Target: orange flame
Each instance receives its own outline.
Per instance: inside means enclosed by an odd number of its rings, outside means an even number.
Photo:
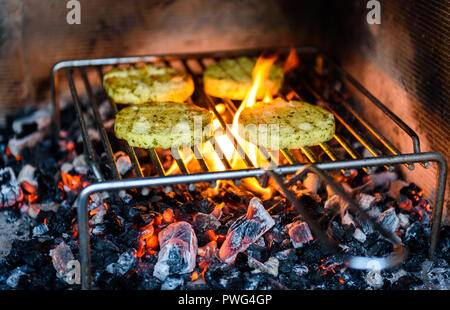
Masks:
[[[297,52],[295,48],[291,48],[287,58],[286,59],[286,60],[283,67],[283,72],[285,73],[297,67],[300,63],[300,61]]]
[[[245,108],[252,107],[256,102],[257,94],[268,78],[271,67],[277,58],[277,55],[267,58],[260,57],[257,62],[253,70],[252,77],[252,85],[250,90],[246,97],[242,102],[233,119],[233,123],[231,128],[231,132],[238,142],[243,148],[245,152],[254,166],[258,166],[263,160],[256,146],[242,138],[239,134],[239,118],[241,113]],[[213,128],[216,134],[214,135],[217,143],[223,151],[225,157],[233,169],[243,169],[248,168],[246,163],[235,148],[233,143],[225,132],[217,132],[221,130],[221,125],[218,119],[213,119]],[[202,153],[207,155],[208,162],[214,170],[224,171],[225,167],[218,155],[214,151],[210,143],[203,143]],[[242,180],[243,185],[249,189],[266,197],[270,197],[272,193],[272,189],[268,188],[262,188],[255,178],[248,178]],[[269,102],[273,99],[267,91],[264,101]],[[219,182],[215,192],[218,193]]]

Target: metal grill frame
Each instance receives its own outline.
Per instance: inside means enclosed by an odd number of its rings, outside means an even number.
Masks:
[[[246,158],[245,151],[242,157],[250,168],[246,169],[219,171],[206,171],[202,173],[186,174],[187,170],[182,161],[177,163],[183,174],[166,176],[155,151],[150,149],[150,156],[160,176],[154,177],[144,177],[134,149],[126,143],[125,148],[138,178],[132,179],[121,179],[107,135],[98,110],[98,106],[86,73],[85,68],[96,67],[102,79],[102,66],[143,62],[150,62],[156,60],[177,59],[182,60],[185,67],[196,82],[196,90],[198,91],[197,79],[186,63],[187,59],[201,59],[205,58],[260,54],[262,50],[247,50],[237,52],[146,56],[73,60],[59,62],[53,67],[51,75],[51,89],[54,112],[54,134],[58,135],[60,127],[60,116],[58,82],[58,72],[64,69],[77,114],[89,163],[98,182],[90,185],[83,189],[77,199],[77,209],[81,266],[82,288],[90,288],[91,283],[89,235],[87,203],[91,194],[99,192],[110,192],[135,188],[146,188],[156,186],[169,186],[177,184],[191,184],[205,182],[214,183],[218,180],[238,180],[251,177],[260,178],[267,177],[267,170],[254,166]],[[346,109],[389,151],[390,155],[379,156],[378,149],[341,118],[318,92],[302,78],[300,82],[312,95],[334,114],[335,118],[362,144],[373,154],[373,158],[357,158],[348,144],[335,135],[336,139],[353,159],[349,160],[337,160],[327,143],[319,145],[332,161],[319,163],[313,152],[306,147],[301,149],[303,153],[313,164],[299,164],[287,149],[281,151],[291,165],[272,168],[272,172],[278,175],[293,174],[300,170],[308,169],[316,171],[340,170],[344,172],[349,169],[363,168],[370,174],[370,167],[384,166],[390,170],[395,165],[402,164],[413,170],[416,162],[427,168],[430,162],[435,162],[439,165],[433,207],[429,254],[433,259],[437,247],[442,216],[447,169],[447,163],[445,157],[438,153],[420,151],[420,140],[415,132],[343,69],[331,61],[331,59],[314,48],[297,48],[298,53],[316,54],[318,62],[316,72],[320,79],[321,65],[324,59],[341,74],[341,78],[348,81],[408,135],[412,139],[414,153],[403,154],[374,127],[361,116],[335,91],[328,88],[341,102]],[[79,69],[93,111],[107,157],[112,165],[113,180],[105,180],[95,158],[95,154],[89,139],[80,101],[72,76],[73,69]],[[220,115],[215,108],[215,99],[202,93],[208,106],[220,121]],[[239,150],[239,143],[234,139],[234,145]],[[332,184],[333,180],[325,178],[326,183]],[[117,106],[110,101],[114,110],[118,111]],[[261,153],[268,155],[266,150],[260,148]],[[204,170],[206,166],[200,161],[200,165]],[[227,103],[227,99],[219,99],[223,102]],[[200,152],[194,147],[193,152]],[[294,96],[301,98],[293,91]],[[228,137],[233,141],[234,137]]]

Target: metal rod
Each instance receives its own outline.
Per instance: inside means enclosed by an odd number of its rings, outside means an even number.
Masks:
[[[232,168],[225,155],[222,149],[218,143],[214,136],[210,138],[210,142],[217,155],[223,164],[226,170],[231,170]]]
[[[79,69],[87,92],[89,100],[92,106],[97,126],[102,138],[102,143],[104,148],[110,165],[113,173],[113,178],[117,180],[122,178],[118,170],[117,164],[115,160],[114,155],[111,144],[108,137],[103,121],[101,117],[96,99],[93,93],[84,67],[80,67]]]
[[[142,171],[140,164],[138,160],[134,149],[130,146],[126,140],[121,140],[123,141],[121,142],[125,144],[125,150],[131,161],[132,165],[137,177],[144,177]],[[108,97],[108,101],[112,107],[114,111],[114,115],[118,113],[118,108],[115,102]],[[97,70],[100,80],[103,81],[103,75],[102,68],[98,66],[97,65]],[[102,87],[103,87],[103,83],[101,82]]]
[[[181,157],[179,150],[177,150],[173,149],[172,152],[176,153],[171,155],[175,160],[181,172],[181,173],[185,174],[189,174],[188,170]]]
[[[362,93],[375,105],[397,124],[398,126],[410,136],[413,142],[413,149],[415,153],[420,153],[420,141],[417,134],[410,127],[388,108],[379,100],[365,88],[352,76],[341,67],[336,64],[326,55],[321,53],[322,57],[326,59],[327,63],[331,65],[337,69],[341,76],[348,80],[352,85]]]
[[[152,161],[159,176],[161,176],[161,177],[166,175],[165,171],[157,154],[154,148],[149,148],[148,150]]]
[[[81,129],[82,137],[87,152],[88,158],[94,173],[96,177],[99,181],[104,181],[104,177],[99,168],[95,157],[95,153],[93,149],[92,143],[88,137],[89,136],[88,132],[84,118],[83,111],[81,105],[74,83],[72,76],[72,69],[65,69],[65,71],[74,103],[75,108],[78,115],[79,124]]]
[[[403,245],[398,237],[392,233],[387,231],[366,212],[357,206],[353,200],[349,196],[342,187],[333,180],[324,172],[320,169],[311,165],[304,170],[308,170],[318,175],[322,182],[326,183],[331,187],[333,191],[347,202],[348,208],[365,220],[370,223],[372,227],[379,231],[381,235],[387,239],[393,244],[394,248],[393,254],[386,257],[363,257],[357,256],[348,258],[349,267],[356,269],[372,269],[371,262],[376,261],[378,262],[378,267],[380,270],[393,267],[403,262],[407,255],[408,251]]]
[[[343,126],[362,144],[374,157],[379,157],[378,153],[374,145],[368,141],[367,141],[354,129],[331,107],[331,105],[327,103],[325,99],[319,94],[303,79],[301,79],[302,83],[305,87],[316,99],[321,101],[326,107]],[[390,170],[390,166],[386,166],[386,169]]]
[[[281,152],[287,160],[290,165],[298,164],[298,162],[288,149],[280,149]]]
[[[142,178],[103,182],[92,184],[83,189],[79,195],[76,203],[78,214],[78,219],[79,239],[81,267],[82,289],[88,289],[91,287],[91,282],[89,249],[88,226],[87,205],[90,195],[97,192],[108,191],[155,186],[163,186],[182,183],[209,182],[217,180],[228,180],[262,176],[266,171],[261,168],[236,170],[186,175],[177,175],[164,177]],[[432,219],[432,227],[430,237],[430,257],[433,258],[436,250],[439,236],[439,232],[442,216],[445,189],[447,174],[447,163],[445,157],[439,153],[428,152],[424,153],[403,154],[395,156],[384,156],[343,161],[327,162],[319,163],[314,166],[323,170],[355,169],[367,166],[382,166],[387,164],[392,165],[403,164],[409,162],[436,162],[439,166]],[[279,174],[292,174],[304,168],[308,165],[301,164],[275,168],[273,171]]]
[[[314,236],[328,246],[330,250],[339,251],[339,247],[337,243],[333,240],[327,236],[311,217],[308,212],[303,205],[292,193],[287,187],[284,183],[283,179],[277,173],[272,170],[267,170],[268,175],[272,178],[279,187],[280,191],[286,198],[295,208],[295,209],[301,216],[303,220],[307,223],[309,227],[312,231]]]
[[[305,146],[300,148],[301,150],[306,156],[310,162],[314,163],[318,161],[317,157],[315,155],[310,149],[309,147]]]
[[[203,171],[206,172],[210,170],[207,165],[205,160],[203,158],[202,154],[198,148],[198,147],[199,146],[196,145],[192,146],[192,151],[194,155],[194,156],[199,163]]]

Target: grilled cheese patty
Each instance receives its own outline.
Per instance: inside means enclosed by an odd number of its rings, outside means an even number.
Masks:
[[[204,73],[204,89],[206,93],[214,97],[227,98],[235,100],[243,100],[251,88],[252,82],[252,72],[257,60],[256,58],[242,57],[237,58],[221,60],[207,67]],[[259,88],[257,95],[257,99],[262,99],[267,91],[272,95],[276,94],[281,87],[283,80],[283,75],[282,68],[274,63],[271,68],[268,79],[265,81],[264,86]]]
[[[271,149],[276,149],[277,147],[281,149],[292,149],[307,146],[315,145],[329,140],[333,137],[335,130],[335,125],[334,116],[326,110],[318,106],[312,105],[306,102],[292,101],[287,102],[281,99],[277,99],[270,103],[258,102],[253,106],[243,110],[239,119],[241,126],[239,128],[240,135],[250,142]]]
[[[159,67],[150,64],[139,67],[121,68],[115,68],[104,74],[103,83],[105,90],[109,97],[117,103],[126,104],[140,104],[148,102],[183,102],[194,92],[194,84],[192,78],[188,75],[184,73],[168,67]]]
[[[197,143],[205,141],[212,135],[211,116],[210,112],[204,109],[185,103],[158,102],[138,105],[131,105],[119,111],[116,116],[114,128],[115,134],[117,138],[126,140],[132,146],[144,148],[170,148],[175,147],[179,148],[192,146]]]

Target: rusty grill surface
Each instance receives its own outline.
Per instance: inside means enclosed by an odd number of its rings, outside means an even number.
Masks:
[[[346,175],[350,173],[350,169],[362,168],[368,174],[372,173],[375,167],[383,166],[388,170],[393,170],[395,165],[403,164],[412,170],[417,163],[427,168],[430,162],[437,162],[439,166],[434,202],[430,254],[432,256],[436,248],[441,219],[447,169],[445,158],[440,153],[421,153],[418,138],[414,131],[342,69],[314,48],[297,48],[300,61],[300,67],[287,74],[281,91],[275,97],[308,101],[326,108],[336,117],[336,132],[332,140],[313,147],[303,147],[297,150],[284,149],[279,151],[279,160],[276,166],[269,169],[255,166],[236,137],[227,128],[226,117],[232,119],[240,103],[226,98],[214,98],[204,93],[202,75],[206,66],[222,58],[243,55],[259,55],[261,51],[249,51],[195,55],[159,56],[150,56],[64,61],[55,65],[52,72],[52,93],[55,112],[55,133],[59,132],[60,117],[59,112],[58,71],[64,71],[67,79],[80,125],[86,153],[91,167],[99,183],[93,184],[85,188],[78,198],[78,213],[81,263],[82,267],[82,284],[85,289],[90,285],[89,261],[88,218],[86,205],[90,194],[97,192],[122,190],[132,188],[142,188],[144,195],[147,188],[151,186],[165,186],[169,191],[172,184],[189,184],[189,190],[195,190],[195,183],[208,182],[215,186],[217,180],[232,179],[236,182],[243,178],[256,177],[264,188],[268,178],[272,177],[280,187],[282,193],[295,205],[295,199],[289,196],[282,175],[292,174],[309,169],[319,175],[328,185],[334,182],[321,170],[339,170]],[[191,74],[195,83],[195,91],[188,102],[207,108],[212,112],[247,167],[246,169],[234,169],[213,136],[209,142],[221,160],[225,170],[217,171],[209,167],[201,151],[201,145],[196,145],[187,151],[193,154],[201,171],[190,171],[185,157],[186,150],[180,150],[173,155],[167,150],[152,149],[144,150],[132,147],[125,141],[118,141],[105,127],[94,92],[94,87],[102,87],[103,73],[115,66],[124,66],[133,65],[138,63],[156,63],[160,65],[173,67]],[[369,99],[375,109],[381,109],[392,126],[399,126],[411,139],[414,152],[410,154],[404,154],[353,108],[351,98],[341,91],[344,85],[334,84],[339,80],[347,82]],[[99,163],[99,155],[95,151],[88,133],[83,106],[79,96],[84,90],[88,98],[87,109],[92,109],[92,115],[99,131],[110,171],[101,171]],[[120,174],[113,154],[121,150],[126,152],[130,159],[137,178],[125,179]],[[168,174],[161,161],[162,156],[169,153],[178,166],[178,174]],[[270,162],[273,158],[274,152],[258,146],[261,157]],[[364,157],[353,148],[356,141],[370,153],[372,157]],[[154,168],[144,173],[142,167],[143,161],[150,159]],[[77,89],[74,81],[76,76],[81,77],[85,90]],[[225,111],[220,114],[216,107],[219,103],[225,105]],[[121,108],[110,100],[113,110],[116,114]],[[287,53],[279,57],[283,60]],[[388,266],[393,261],[384,263]]]

